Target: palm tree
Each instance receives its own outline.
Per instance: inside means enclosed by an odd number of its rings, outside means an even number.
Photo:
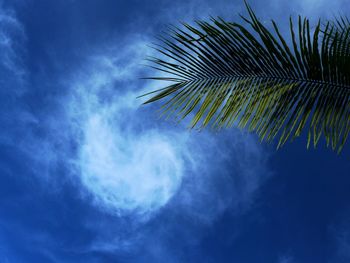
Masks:
[[[148,58],[152,67],[163,75],[149,78],[168,82],[164,88],[144,95],[154,95],[144,103],[146,104],[165,98],[169,98],[161,108],[163,114],[176,117],[181,120],[187,116],[192,116],[190,127],[202,128],[209,126],[217,130],[227,127],[237,126],[257,133],[261,140],[271,141],[278,136],[278,147],[301,134],[303,130],[307,130],[307,148],[311,145],[316,147],[321,137],[325,138],[327,146],[331,146],[333,150],[341,151],[350,131],[350,22],[345,18],[340,18],[335,21],[324,24],[319,21],[315,28],[311,28],[309,19],[298,17],[296,29],[290,17],[290,37],[288,42],[282,35],[276,23],[272,20],[272,30],[265,27],[256,16],[250,6],[246,3],[248,18],[242,16],[242,23],[232,23],[219,18],[212,18],[209,22],[197,21],[195,27],[184,23],[182,28],[172,27],[166,35],[160,37],[161,44],[154,47],[161,56]]]

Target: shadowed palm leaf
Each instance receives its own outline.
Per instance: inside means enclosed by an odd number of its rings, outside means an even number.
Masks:
[[[339,35],[344,34],[340,41],[344,41],[343,45],[342,45],[345,50],[340,51],[342,55],[346,55],[346,56],[350,57],[350,50],[345,48],[350,45],[350,34],[345,35],[347,34],[346,33],[350,28],[350,21],[347,17],[343,16],[340,16],[336,18],[335,17],[334,21],[329,21],[329,24],[335,29],[331,32],[325,32],[327,35],[327,33],[331,35],[332,38],[335,38],[337,33]]]
[[[337,18],[336,17],[334,22],[330,21],[330,22],[337,30],[338,31],[342,32],[343,30],[343,32],[349,29],[350,25],[350,20],[348,18],[344,16],[341,16]]]
[[[153,63],[152,67],[168,75],[164,77],[149,78],[173,82],[164,88],[144,95],[154,94],[146,103],[150,103],[164,98],[169,98],[162,108],[164,114],[182,119],[193,112],[191,128],[198,126],[202,128],[209,125],[215,129],[236,126],[256,132],[262,140],[271,141],[275,136],[279,138],[278,148],[289,139],[300,135],[303,129],[307,129],[308,135],[307,146],[312,145],[316,146],[323,135],[328,145],[340,152],[346,142],[350,129],[350,58],[345,54],[350,54],[349,36],[350,28],[345,26],[341,30],[330,22],[321,29],[320,22],[311,33],[309,20],[299,17],[296,30],[290,18],[290,44],[282,37],[276,23],[272,21],[273,30],[267,29],[257,18],[251,8],[247,5],[249,17],[243,18],[245,25],[227,22],[220,18],[212,18],[210,22],[198,21],[195,27],[184,23],[184,29],[175,28],[165,37],[161,37],[162,45],[155,48],[167,59],[155,58],[148,59]]]

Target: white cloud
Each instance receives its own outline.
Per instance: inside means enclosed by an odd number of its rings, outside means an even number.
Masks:
[[[172,124],[168,122],[168,128],[157,128],[157,122],[147,111],[147,107],[138,108],[141,101],[135,98],[146,89],[151,91],[153,87],[138,86],[139,81],[135,80],[138,67],[134,66],[145,56],[145,41],[136,41],[125,48],[119,49],[117,54],[109,52],[92,57],[88,66],[76,75],[76,79],[71,81],[73,93],[69,106],[69,112],[79,143],[79,156],[75,163],[80,171],[81,184],[94,196],[95,204],[109,212],[120,214],[134,212],[145,214],[156,211],[169,202],[182,186],[175,202],[184,212],[196,217],[201,217],[203,222],[209,222],[230,206],[245,208],[252,200],[255,192],[268,174],[265,168],[265,158],[255,139],[249,135],[233,131],[228,144],[223,145],[218,136],[207,133],[190,132],[182,127],[172,132]],[[226,167],[234,161],[235,167],[216,169],[219,165]],[[220,151],[217,145],[221,145]]]
[[[174,128],[172,123],[167,123],[166,128],[162,127],[164,123],[156,120],[154,113],[149,114],[149,107],[138,108],[142,100],[135,98],[140,94],[157,88],[153,82],[146,86],[143,82],[137,79],[140,65],[151,50],[146,45],[151,42],[133,34],[130,41],[114,48],[95,50],[87,58],[85,66],[65,76],[66,80],[55,80],[70,88],[71,92],[66,98],[59,97],[56,102],[67,111],[62,113],[56,108],[46,116],[33,116],[26,111],[20,109],[14,115],[23,122],[19,134],[23,135],[15,143],[30,159],[30,168],[37,174],[44,185],[50,184],[50,192],[58,190],[51,183],[63,180],[63,176],[57,176],[57,170],[69,168],[74,176],[79,180],[83,194],[99,208],[112,215],[129,216],[139,221],[147,222],[163,208],[168,208],[176,216],[183,216],[203,225],[210,224],[229,209],[238,214],[249,208],[259,187],[268,176],[263,151],[252,136],[234,131],[229,135],[214,135],[207,132],[200,133],[190,132],[183,127]],[[127,235],[123,235],[120,231],[114,232],[103,225],[97,235],[96,242],[91,245],[91,250],[98,251],[105,250],[128,249],[135,244],[142,244],[147,238],[141,227]],[[19,61],[12,65],[20,65],[20,58],[12,41],[4,40],[3,47],[7,46],[9,57]],[[166,225],[156,233],[156,242],[164,240],[168,228],[172,232],[172,226]],[[39,127],[45,136],[38,136],[31,130],[32,126]],[[167,248],[160,243],[154,254],[163,253]],[[114,236],[105,235],[107,230],[113,232]],[[11,64],[7,63],[6,67],[11,70]],[[92,222],[91,227],[96,227],[96,222]]]
[[[58,182],[53,173],[63,164],[74,172],[79,171],[79,178],[81,183],[93,199],[97,206],[111,213],[123,214],[133,212],[145,214],[156,211],[168,203],[179,191],[185,177],[194,177],[193,182],[187,181],[184,190],[180,191],[181,201],[177,201],[187,212],[198,215],[206,213],[201,206],[200,198],[211,196],[213,210],[210,214],[219,214],[231,204],[232,195],[217,192],[218,196],[208,193],[217,180],[209,175],[211,170],[208,163],[208,157],[220,160],[225,154],[219,153],[215,147],[216,142],[208,132],[200,138],[195,134],[191,134],[185,129],[176,130],[160,128],[145,107],[140,110],[138,106],[142,101],[135,98],[144,92],[156,89],[153,82],[147,87],[136,77],[144,58],[152,51],[147,45],[150,41],[139,35],[131,35],[128,40],[115,47],[110,47],[91,52],[84,67],[66,76],[68,81],[61,81],[64,85],[68,85],[72,91],[68,100],[60,98],[57,99],[62,106],[68,109],[65,114],[55,109],[50,116],[34,116],[20,109],[14,115],[20,119],[19,134],[26,128],[26,135],[15,143],[35,163],[31,167],[40,177],[44,183]],[[239,171],[252,176],[242,188],[237,186],[236,191],[241,193],[240,198],[236,198],[234,202],[248,200],[260,183],[255,177],[256,172]],[[1,45],[7,48],[9,57],[19,65],[21,61],[13,40],[4,38]],[[0,18],[24,35],[21,25],[7,13]],[[45,137],[37,137],[28,126],[40,126],[45,132]],[[236,149],[254,148],[257,143],[248,137],[249,144]],[[77,156],[72,156],[70,149],[72,143],[78,143]],[[214,146],[212,147],[196,147],[200,140]],[[225,171],[220,180],[231,180]],[[200,176],[204,165],[206,170],[204,176]],[[14,140],[9,134],[5,134],[6,139]],[[260,159],[260,149],[254,158]],[[186,210],[186,206],[195,208]]]
[[[165,205],[176,192],[181,182],[184,167],[183,160],[186,149],[185,142],[187,135],[176,135],[169,132],[161,132],[155,129],[142,129],[143,120],[137,115],[142,114],[137,111],[140,101],[136,99],[138,93],[132,91],[131,87],[135,82],[126,86],[125,92],[118,91],[115,86],[117,81],[124,80],[129,77],[134,78],[136,57],[132,52],[140,49],[132,46],[126,53],[133,57],[127,65],[122,65],[123,61],[119,62],[121,58],[115,58],[107,56],[92,57],[93,74],[86,74],[82,73],[72,86],[74,93],[71,102],[70,114],[75,125],[76,134],[80,134],[79,141],[80,145],[78,159],[76,163],[79,167],[82,185],[93,195],[96,205],[113,213],[122,214],[132,212],[144,214],[154,211]]]
[[[122,127],[118,127],[116,115],[112,108],[105,111],[92,113],[88,118],[84,127],[84,136],[80,151],[80,161],[83,184],[99,198],[106,205],[112,208],[123,210],[138,210],[145,212],[156,209],[164,205],[172,196],[176,191],[181,181],[183,166],[182,159],[171,139],[167,136],[151,130],[136,135],[131,135],[126,131],[123,132]]]
[[[26,143],[23,147],[28,154],[47,164],[47,170],[58,164],[58,158],[68,167],[73,163],[83,188],[93,199],[96,206],[112,214],[150,215],[164,207],[168,207],[177,216],[188,218],[197,224],[210,224],[227,210],[237,214],[244,212],[255,200],[257,191],[268,175],[265,153],[252,136],[232,130],[230,135],[212,135],[206,132],[200,133],[160,128],[145,108],[139,109],[140,100],[134,99],[146,89],[153,90],[136,80],[136,69],[149,50],[146,46],[149,41],[139,41],[137,36],[133,43],[126,43],[108,51],[93,52],[85,68],[77,70],[65,84],[70,86],[72,95],[68,101],[62,101],[62,107],[67,107],[69,117],[49,116],[40,123],[38,119],[22,111],[18,116],[27,124],[32,123],[47,127],[50,134],[48,139],[39,138],[32,134],[25,136]],[[13,80],[19,79],[21,83],[25,75],[16,44],[7,32],[14,32],[23,37],[23,30],[12,12],[0,12],[0,51],[4,56],[1,67],[12,73]],[[114,251],[118,249],[129,249],[137,242],[142,243],[147,239],[139,228],[126,237],[103,225],[99,231],[101,236],[90,248],[94,251]],[[172,226],[164,224],[157,232],[149,250],[155,254],[167,253],[173,256],[162,243],[168,233],[174,233]],[[199,1],[193,1],[190,10],[186,7],[179,7],[174,11],[180,14],[185,14],[190,21],[195,17],[205,17],[210,14],[215,16],[217,6],[210,12],[205,11],[209,4],[198,8]],[[77,142],[77,156],[72,157],[56,145],[68,145],[72,141]],[[241,1],[236,9],[231,2],[229,6],[221,1],[220,9],[226,14],[242,11]],[[313,2],[303,3],[301,11],[312,10]],[[114,238],[105,237],[105,232],[113,232]],[[291,258],[282,258],[282,262],[289,263]],[[51,176],[49,180],[58,180],[56,176]],[[90,227],[96,227],[96,222],[92,222]],[[37,169],[41,176],[45,171]],[[182,231],[188,231],[185,224]],[[286,12],[280,10],[280,15]],[[7,30],[1,30],[4,25]]]
[[[264,154],[255,139],[249,135],[243,135],[236,131],[232,131],[231,135],[213,135],[208,132],[201,133],[191,132],[182,127],[174,128],[172,123],[167,123],[167,128],[160,128],[162,122],[155,119],[149,112],[148,107],[139,108],[141,101],[135,98],[139,95],[156,88],[154,82],[145,87],[144,82],[137,80],[137,74],[143,59],[152,50],[146,46],[150,41],[142,39],[138,36],[131,36],[132,41],[108,50],[102,49],[91,54],[85,66],[72,73],[63,84],[69,86],[72,92],[65,98],[56,98],[67,112],[63,113],[55,108],[50,116],[33,116],[26,111],[21,109],[14,115],[23,121],[19,134],[23,134],[23,126],[27,132],[15,143],[35,164],[30,164],[45,185],[62,179],[56,175],[56,170],[61,165],[72,170],[72,174],[78,177],[84,194],[91,198],[96,206],[108,213],[124,216],[131,215],[138,219],[150,219],[160,208],[169,207],[177,216],[182,215],[202,224],[210,224],[228,209],[240,213],[249,207],[253,201],[257,190],[267,176]],[[117,232],[113,238],[105,238],[106,226],[100,229],[100,236],[91,247],[93,251],[127,249],[136,243],[141,244],[146,237],[141,233],[135,242],[135,232],[127,236]],[[4,67],[23,76],[21,68],[21,60],[12,40],[4,38],[0,48],[6,47],[8,58],[12,58],[13,64],[7,62]],[[42,127],[46,137],[36,136],[29,127],[33,125]],[[166,237],[160,229],[156,236],[159,241]],[[71,144],[77,146],[76,155],[71,153]],[[160,243],[155,255],[166,248]],[[163,225],[164,230],[172,227]],[[50,187],[50,191],[55,191],[55,187]],[[7,23],[14,23],[9,18]]]
[[[239,215],[251,207],[255,200],[257,191],[270,174],[265,164],[268,156],[253,136],[234,130],[218,134],[207,132],[188,131],[184,126],[174,126],[172,122],[157,119],[153,109],[148,106],[139,107],[142,100],[135,98],[140,94],[155,89],[155,84],[138,80],[139,62],[152,50],[145,48],[147,42],[140,40],[117,49],[97,52],[88,59],[85,67],[73,73],[66,83],[71,87],[72,93],[68,100],[63,102],[70,117],[67,121],[71,126],[77,146],[77,156],[73,161],[84,195],[99,209],[113,215],[119,215],[116,220],[127,229],[116,227],[96,226],[96,220],[86,218],[85,225],[96,233],[96,239],[83,251],[98,251],[114,253],[122,251],[138,251],[143,247],[147,247],[148,256],[158,260],[165,255],[169,258],[177,258],[167,243],[170,233],[178,232],[180,236],[187,235],[186,242],[197,242],[201,237],[196,228],[209,226],[226,211]],[[160,225],[150,238],[146,225],[157,219],[159,215],[186,219],[180,232],[176,227],[177,223],[173,221]],[[126,217],[130,222],[123,222]]]

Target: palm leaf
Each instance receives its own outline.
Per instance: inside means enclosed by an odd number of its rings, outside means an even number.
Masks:
[[[327,145],[340,152],[346,141],[350,131],[350,64],[348,39],[350,27],[341,31],[336,25],[329,23],[322,28],[320,21],[314,30],[310,29],[309,19],[298,17],[296,29],[290,18],[290,44],[282,36],[276,23],[272,21],[272,31],[261,23],[248,4],[246,4],[249,17],[243,19],[243,24],[228,22],[220,18],[212,18],[209,22],[197,21],[195,26],[183,24],[184,28],[175,27],[165,36],[161,38],[162,44],[154,48],[165,58],[149,58],[155,69],[167,76],[150,78],[174,82],[156,92],[145,104],[166,98],[168,99],[161,108],[163,115],[172,116],[181,120],[191,114],[192,118],[190,126],[203,128],[209,125],[215,129],[236,126],[256,132],[262,140],[271,141],[278,137],[278,147],[301,134],[304,129],[308,132],[307,146],[312,145],[316,147],[321,137],[325,138]]]
[[[329,21],[329,25],[330,23],[334,29],[332,32],[325,32],[323,33],[330,34],[330,37],[335,38],[335,35],[338,34],[344,34],[344,37],[340,40],[343,41],[343,49],[341,54],[344,55],[349,56],[350,58],[350,52],[346,53],[346,51],[349,51],[350,41],[350,36],[349,34],[345,35],[350,29],[350,20],[345,16],[339,16],[335,18],[334,21]]]

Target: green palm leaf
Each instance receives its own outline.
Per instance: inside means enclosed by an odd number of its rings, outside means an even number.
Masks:
[[[150,78],[174,82],[155,92],[145,104],[165,98],[169,99],[162,107],[163,114],[183,119],[188,115],[193,115],[190,127],[204,128],[208,125],[215,129],[236,126],[256,132],[262,140],[270,141],[278,137],[278,148],[291,138],[299,136],[304,129],[308,131],[307,147],[311,144],[316,147],[321,137],[325,138],[328,145],[340,152],[346,141],[350,131],[350,58],[345,54],[350,54],[350,47],[347,43],[350,35],[350,26],[341,30],[335,25],[328,23],[323,29],[319,22],[314,30],[310,30],[309,20],[299,17],[296,29],[290,18],[290,45],[282,36],[276,23],[272,21],[273,30],[269,30],[258,19],[251,8],[247,5],[249,17],[243,18],[245,25],[212,18],[210,22],[198,21],[195,27],[185,23],[183,28],[173,28],[167,36],[161,38],[162,44],[156,48],[165,58],[150,58],[154,68],[160,72],[166,73],[166,77]]]

